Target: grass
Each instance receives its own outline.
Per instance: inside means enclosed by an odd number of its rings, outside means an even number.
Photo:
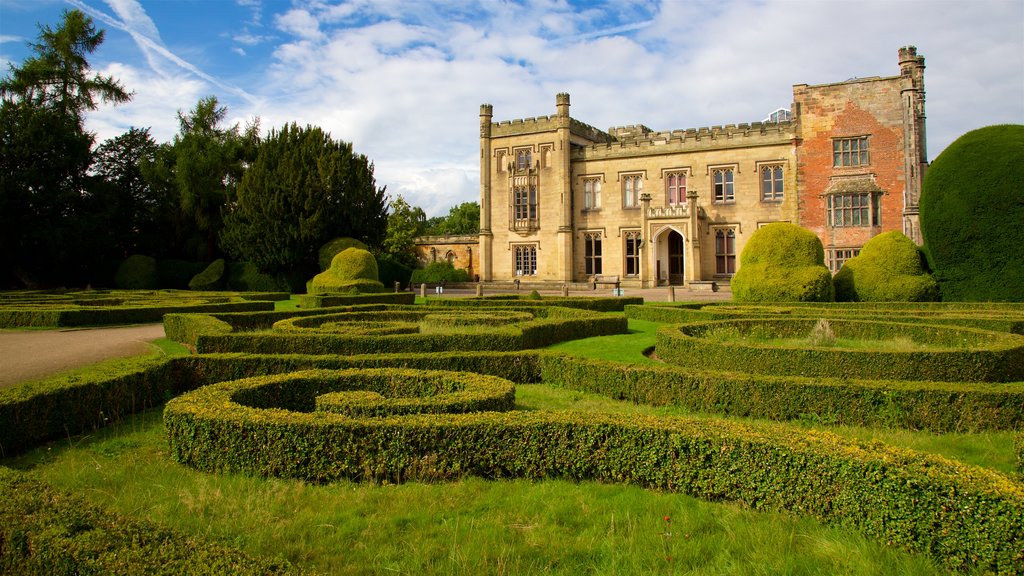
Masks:
[[[786,348],[833,348],[893,352],[905,352],[949,349],[948,345],[934,345],[915,341],[905,336],[884,339],[852,338],[834,336],[826,322],[822,330],[822,320],[818,324],[807,336],[783,338],[756,330],[745,334],[740,332],[736,327],[728,326],[714,328],[702,334],[701,338],[711,342]]]
[[[449,483],[389,485],[343,482],[323,486],[294,481],[201,473],[169,460],[160,408],[134,416],[91,435],[55,442],[0,464],[30,471],[33,475],[127,516],[154,521],[190,534],[237,546],[250,554],[282,557],[305,568],[332,574],[896,574],[918,575],[944,573],[929,558],[895,550],[852,530],[786,514],[753,512],[733,503],[711,503],[680,495],[593,482],[545,481],[492,481],[472,477]],[[807,420],[793,426],[830,430],[842,436],[930,452],[967,463],[1009,473],[1014,472],[1013,433],[943,434],[823,424]],[[517,389],[517,408],[524,410],[564,410],[713,418],[721,416],[689,413],[679,408],[638,405],[547,385],[524,385]],[[630,333],[561,343],[551,348],[565,353],[622,362],[651,362],[643,352],[654,345],[659,323],[629,320]],[[187,354],[179,343],[157,341],[158,354]]]
[[[320,486],[293,481],[200,473],[168,460],[160,409],[143,413],[88,437],[57,442],[2,464],[32,471],[42,479],[123,514],[155,521],[191,534],[228,543],[256,555],[281,556],[301,566],[333,574],[829,574],[935,574],[941,571],[927,558],[904,553],[869,540],[857,532],[785,514],[752,512],[730,503],[710,503],[681,495],[660,493],[627,486],[561,481],[491,481],[473,478],[442,484],[373,485],[344,482]],[[523,386],[524,408],[546,409],[579,403],[572,392],[541,386]]]

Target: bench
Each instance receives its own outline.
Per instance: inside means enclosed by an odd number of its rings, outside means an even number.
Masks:
[[[608,284],[613,285],[614,289],[619,289],[620,285],[620,277],[617,275],[611,275],[607,276],[601,275],[597,275],[592,278],[591,281],[594,290],[596,290],[598,284]]]

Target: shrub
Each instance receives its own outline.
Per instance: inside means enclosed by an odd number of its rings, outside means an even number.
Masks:
[[[274,292],[286,287],[272,276],[260,272],[254,264],[249,262],[233,262],[228,265],[227,272],[227,286],[229,290],[243,291]]]
[[[320,270],[325,271],[330,267],[335,256],[348,248],[357,248],[363,250],[368,250],[368,247],[362,242],[354,238],[342,237],[330,240],[321,247],[318,252],[318,259]]]
[[[141,289],[154,289],[158,287],[158,270],[157,261],[152,257],[141,255],[131,255],[119,265],[114,278],[114,283],[118,288],[134,290]]]
[[[432,263],[421,269],[417,269],[412,272],[411,283],[415,284],[428,283],[453,282],[466,282],[470,281],[468,273],[465,269],[457,269],[449,262],[443,260]]]
[[[348,248],[336,255],[332,261],[329,269],[316,275],[309,284],[310,293],[377,293],[384,292],[385,288],[378,280],[378,271],[376,261],[369,251],[357,248]]]
[[[934,272],[944,300],[991,301],[1024,301],[1024,256],[1020,248],[1024,243],[1024,171],[1024,125],[997,125],[968,132],[949,145],[932,163],[925,175],[920,202],[921,227],[931,268]]]
[[[211,263],[201,272],[194,277],[189,283],[189,289],[199,291],[211,291],[221,289],[224,285],[226,264],[224,259],[217,259]]]
[[[202,262],[195,262],[171,259],[173,260],[161,260],[157,262],[158,284],[160,288],[177,289],[188,289],[190,280],[195,276],[203,271],[208,265],[208,263]]]
[[[936,281],[922,267],[920,253],[916,245],[899,231],[890,231],[876,236],[866,243],[858,256],[846,261],[834,279],[836,301],[899,301],[903,302],[932,301],[939,299]]]
[[[742,251],[739,269],[732,279],[731,284],[734,300],[738,302],[818,301],[833,301],[832,277],[824,262],[824,250],[820,241],[814,233],[790,223],[772,223],[761,228],[753,233]]]
[[[397,281],[401,290],[410,286],[413,269],[400,262],[393,257],[387,254],[379,254],[377,258],[379,278],[380,282],[387,288],[391,288]]]

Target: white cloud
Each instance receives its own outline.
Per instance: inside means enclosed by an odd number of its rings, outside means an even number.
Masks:
[[[436,216],[459,202],[478,199],[478,105],[493,103],[497,120],[554,114],[554,93],[571,92],[573,117],[601,128],[638,123],[663,130],[758,120],[778,106],[789,106],[793,84],[839,82],[854,76],[897,75],[897,50],[903,44],[916,44],[927,58],[928,138],[932,158],[960,133],[989,123],[1024,121],[1024,4],[1018,0],[973,2],[824,2],[793,0],[739,0],[712,2],[623,0],[579,8],[561,0],[482,0],[471,5],[446,1],[354,0],[338,3],[321,0],[296,0],[286,6],[238,0],[237,4],[264,11],[282,33],[274,36],[252,32],[241,22],[230,36],[239,46],[273,45],[272,59],[260,62],[254,49],[247,59],[247,75],[259,80],[236,89],[232,81],[208,75],[165,49],[156,28],[134,0],[109,0],[117,16],[108,18],[130,33],[163,76],[140,67],[121,68],[119,77],[137,93],[135,103],[95,115],[117,134],[127,127],[120,114],[140,126],[153,125],[156,138],[167,139],[177,130],[175,111],[192,107],[198,97],[215,92],[238,120],[260,115],[265,130],[290,122],[320,125],[336,138],[347,140],[376,163],[377,182]]]

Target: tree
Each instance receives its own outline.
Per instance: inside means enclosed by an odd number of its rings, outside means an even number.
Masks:
[[[383,247],[383,252],[398,262],[411,268],[415,268],[417,263],[415,248],[415,238],[422,235],[426,227],[426,217],[424,212],[421,208],[412,206],[400,195],[399,195],[390,202],[390,212],[387,217],[387,232]]]
[[[225,207],[221,245],[226,252],[236,258],[252,262],[263,272],[308,277],[319,271],[318,250],[326,241],[338,236],[350,236],[370,246],[378,245],[384,233],[386,214],[384,190],[376,187],[372,165],[365,156],[354,153],[350,143],[334,140],[318,127],[290,124],[270,133],[260,144],[254,161],[245,172],[237,188],[237,197]]]
[[[480,206],[477,201],[465,202],[451,208],[447,216],[431,218],[427,223],[427,234],[434,235],[462,235],[479,233],[480,213]]]
[[[1024,164],[1024,125],[996,125],[968,132],[949,145],[930,165],[925,175],[920,203],[921,229],[930,265],[938,282],[943,300],[972,301],[1024,301],[1024,256],[1021,251],[1024,240]]]
[[[243,134],[237,124],[229,128],[221,127],[227,115],[227,108],[220,105],[215,95],[200,99],[189,113],[178,113],[180,127],[173,144],[174,160],[174,179],[182,212],[190,218],[204,243],[197,247],[196,256],[202,259],[215,259],[219,233],[223,225],[221,216],[223,207],[234,194],[234,189],[242,174],[244,164],[253,157],[258,141],[258,121],[251,124]]]
[[[18,66],[11,65],[9,75],[0,81],[0,238],[4,249],[0,261],[3,267],[2,284],[59,283],[87,279],[98,255],[92,233],[95,224],[84,209],[88,188],[96,182],[88,174],[93,137],[83,129],[82,120],[84,112],[95,109],[99,100],[117,103],[129,100],[130,96],[113,78],[90,74],[87,58],[102,43],[103,31],[97,32],[91,20],[79,10],[64,12],[62,24],[56,29],[41,25],[38,43],[30,44],[35,54]]]
[[[87,56],[95,51],[104,40],[104,31],[95,29],[92,19],[78,10],[65,10],[61,27],[53,29],[46,25],[40,26],[39,42],[30,44],[36,55],[25,60],[20,67],[10,66],[10,76],[0,82],[0,93],[5,99],[14,97],[39,108],[50,108],[79,118],[82,112],[97,109],[96,97],[105,102],[122,103],[130,100],[131,96],[113,77],[96,74],[90,77]]]

